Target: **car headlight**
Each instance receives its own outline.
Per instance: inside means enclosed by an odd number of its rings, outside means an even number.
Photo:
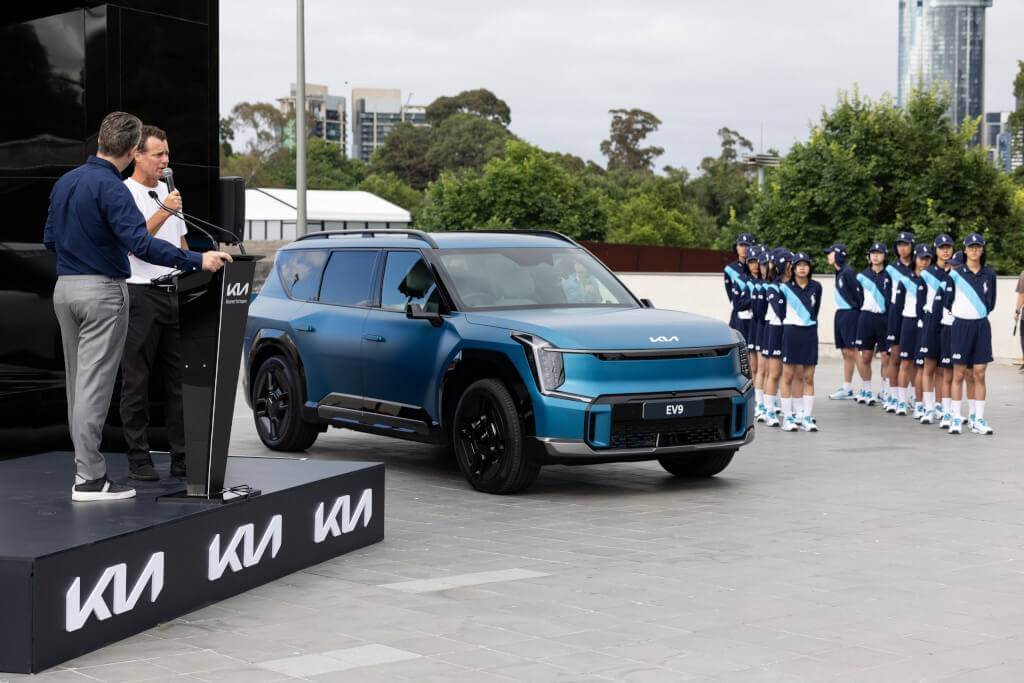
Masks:
[[[554,350],[554,346],[549,342],[535,335],[517,332],[512,334],[512,337],[526,348],[532,370],[541,392],[550,392],[561,386],[565,381],[563,354]]]

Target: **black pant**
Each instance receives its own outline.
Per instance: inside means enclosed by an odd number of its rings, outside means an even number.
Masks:
[[[150,286],[129,284],[129,323],[122,362],[122,382],[120,412],[129,460],[132,464],[151,463],[147,430],[150,422],[149,390],[152,378],[160,377],[163,388],[163,405],[167,435],[173,461],[184,462],[185,447],[181,384],[181,356],[179,339],[177,295]]]

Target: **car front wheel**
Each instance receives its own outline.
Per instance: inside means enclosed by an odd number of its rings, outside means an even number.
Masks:
[[[290,452],[302,451],[312,446],[320,432],[319,426],[303,421],[301,414],[302,398],[296,370],[281,356],[273,356],[264,361],[257,371],[253,385],[252,401],[255,424],[260,440],[271,450]]]
[[[696,455],[668,457],[659,458],[658,461],[667,472],[679,477],[690,477],[694,478],[711,477],[723,471],[730,463],[736,451],[732,450],[722,450],[720,451],[711,451]]]
[[[532,461],[524,449],[523,425],[511,394],[502,382],[494,379],[484,379],[471,384],[462,395],[455,409],[452,431],[453,448],[459,467],[470,484],[478,490],[489,493],[506,494],[523,490],[533,483],[539,471],[539,465]]]

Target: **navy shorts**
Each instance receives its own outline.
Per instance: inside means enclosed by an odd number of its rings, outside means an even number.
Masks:
[[[782,359],[784,364],[791,365],[818,365],[818,331],[816,325],[810,326],[783,325],[782,340]]]
[[[938,359],[940,355],[939,329],[940,325],[932,323],[932,316],[926,315],[924,322],[924,327],[918,331],[917,348],[914,358],[917,365],[923,366],[925,359]]]
[[[857,348],[857,329],[860,316],[860,312],[852,309],[836,310],[834,321],[834,333],[835,347],[838,349],[852,349]]]
[[[951,341],[952,361],[954,365],[967,365],[984,364],[991,363],[993,359],[991,326],[987,318],[980,319],[954,319],[951,331]]]
[[[883,313],[874,313],[867,311],[861,311],[859,315],[855,344],[859,349],[884,352],[888,350],[889,346],[886,340],[887,324],[887,316]]]
[[[903,341],[900,347],[900,351],[899,356],[901,360],[905,360],[914,361],[917,354],[919,332],[923,331],[918,329],[919,320],[916,318],[901,317],[900,332],[899,338]]]
[[[750,326],[751,320],[738,318],[734,312],[730,320],[730,327],[739,332],[747,343],[749,349],[753,348],[750,342]]]
[[[947,369],[952,369],[952,364],[951,335],[952,325],[941,325],[939,336],[939,367]]]
[[[767,344],[767,323],[762,320],[755,322],[756,329],[755,336],[755,351],[764,355],[764,350]]]
[[[889,346],[901,346],[901,336],[902,326],[901,328],[902,316],[896,318],[892,329],[886,331],[888,332],[886,338]]]
[[[782,345],[783,325],[775,325],[767,324],[765,334],[766,344],[762,348],[762,355],[780,360],[782,356]]]

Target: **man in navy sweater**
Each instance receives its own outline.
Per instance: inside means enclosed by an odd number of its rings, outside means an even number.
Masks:
[[[163,240],[153,238],[146,229],[146,222],[121,178],[140,139],[142,123],[136,116],[116,111],[104,117],[98,136],[98,153],[81,166],[63,175],[53,187],[43,240],[46,247],[56,253],[57,281],[53,295],[54,309],[60,326],[65,363],[69,426],[74,444],[77,470],[71,498],[75,501],[124,499],[134,497],[135,489],[107,480],[105,459],[98,449],[126,337],[129,303],[126,279],[131,275],[128,253],[144,261],[185,271],[202,270],[215,272],[232,258],[219,250],[200,253],[182,250]]]

